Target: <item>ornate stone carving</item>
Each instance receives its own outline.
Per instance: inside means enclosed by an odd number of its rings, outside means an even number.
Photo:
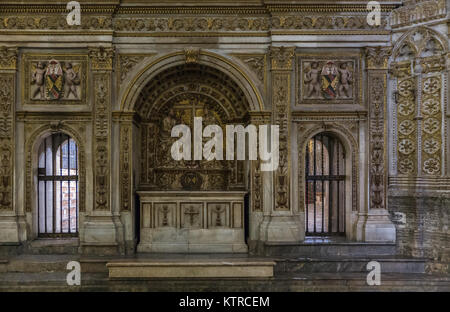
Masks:
[[[367,60],[367,68],[370,69],[387,69],[388,61],[389,57],[391,54],[391,48],[389,47],[384,47],[379,46],[375,47],[366,47],[365,52]]]
[[[0,70],[15,70],[16,68],[16,63],[18,52],[17,48],[10,48],[2,46],[1,48],[0,46]]]
[[[15,96],[14,97],[15,87],[15,74],[0,73],[0,210],[13,210],[12,198],[13,194],[13,173],[14,133],[13,127],[14,125],[13,114],[14,108],[13,108]]]
[[[404,6],[394,10],[391,16],[391,26],[394,28],[402,27],[408,25],[424,22],[429,20],[442,18],[446,16],[447,11],[446,6],[446,0],[432,0],[428,1],[418,0],[413,0],[411,1],[407,1]]]
[[[279,151],[280,155],[279,160],[279,166],[275,174],[275,210],[289,210],[289,132],[290,104],[289,100],[290,96],[290,74],[277,73],[273,75],[273,88],[274,92],[273,96],[274,114],[274,123],[279,126],[280,135],[279,140]]]
[[[182,220],[181,227],[184,228],[189,229],[202,228],[203,226],[203,221],[202,223],[203,215],[203,204],[201,203],[181,203],[181,216]]]
[[[187,65],[188,64],[197,63],[200,55],[200,49],[196,48],[186,48],[184,51],[185,56],[186,60],[185,60]]]
[[[114,54],[114,48],[99,46],[101,47],[93,47],[89,48],[89,56],[91,61],[91,65],[92,69],[97,70],[112,70],[112,66]]]
[[[109,176],[110,171],[109,148],[110,122],[110,75],[95,73],[94,78],[94,138],[93,142],[94,160],[95,201],[94,210],[107,210],[110,208],[109,203]]]
[[[316,55],[299,55],[297,64],[297,81],[296,86],[297,92],[297,104],[328,104],[332,103],[353,104],[359,104],[360,84],[360,79],[361,73],[359,67],[360,60],[357,56],[351,56],[336,58],[336,56]]]
[[[145,57],[145,55],[132,55],[123,54],[119,55],[119,79],[120,83],[123,83],[128,74],[133,70],[135,66],[141,62]]]
[[[427,175],[440,175],[442,162],[442,120],[441,97],[441,76],[433,76],[423,79],[422,84],[422,107],[421,112],[423,113],[422,128],[421,126],[422,132],[421,136],[422,140],[422,172]]]
[[[386,209],[386,184],[387,180],[386,165],[386,159],[385,155],[386,151],[385,124],[385,101],[386,79],[385,74],[369,74],[369,104],[370,118],[369,123],[370,127],[369,132],[370,164],[369,162],[370,200],[370,209]]]
[[[100,16],[89,16],[82,14],[81,19],[81,25],[68,25],[65,15],[59,14],[61,15],[37,16],[38,17],[30,16],[22,16],[18,15],[12,16],[4,16],[0,17],[0,30],[97,30],[112,30],[112,20],[110,17]]]
[[[25,104],[46,104],[50,105],[59,104],[85,104],[87,97],[88,72],[87,67],[87,56],[73,55],[62,55],[52,54],[48,55],[42,54],[37,55],[31,54],[25,54],[24,57],[22,76],[23,86],[23,100]]]
[[[270,52],[271,62],[272,66],[272,70],[291,70],[292,68],[293,59],[294,53],[294,48],[290,47],[286,48],[287,47],[271,47]]]
[[[121,198],[121,209],[128,211],[131,209],[131,190],[132,184],[131,177],[132,171],[131,165],[132,153],[131,149],[132,139],[132,125],[127,123],[121,123],[120,136],[120,154],[120,176]]]
[[[234,54],[234,55],[247,65],[257,76],[260,81],[264,83],[265,82],[266,64],[266,56],[264,55],[250,54]]]
[[[417,123],[415,120],[416,113],[415,94],[415,80],[412,78],[399,79],[397,83],[397,93],[396,97],[397,107],[397,121],[398,141],[397,145],[398,153],[398,173],[405,175],[413,175],[417,173]],[[402,75],[407,71],[401,71]]]
[[[261,160],[252,161],[251,174],[250,178],[251,180],[252,207],[252,211],[263,211],[263,184],[261,168]],[[258,127],[263,124],[269,124],[271,117],[271,112],[250,112],[250,120],[252,124]]]

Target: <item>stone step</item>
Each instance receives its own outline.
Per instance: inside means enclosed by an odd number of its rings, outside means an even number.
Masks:
[[[133,261],[109,262],[107,266],[109,270],[109,277],[112,279],[134,279],[157,278],[256,278],[260,278],[273,277],[275,261],[239,261],[232,259],[225,261],[141,261],[137,260]]]
[[[388,243],[362,243],[358,242],[314,243],[272,243],[266,242],[264,248],[264,255],[273,257],[282,256],[292,257],[292,256],[313,258],[322,257],[333,257],[337,256],[350,257],[364,257],[386,255],[396,255],[396,245]]]
[[[304,273],[279,275],[272,278],[205,278],[201,279],[183,278],[154,278],[150,280],[111,280],[106,273],[91,273],[83,274],[81,280],[81,286],[67,286],[66,273],[0,273],[0,291],[125,291],[146,292],[150,291],[201,292],[213,291],[228,292],[263,292],[267,291],[286,292],[315,291],[434,291],[450,292],[450,275],[440,275],[387,273],[382,275],[380,286],[368,286],[366,280],[366,274],[358,273],[342,273],[338,274],[322,273]]]
[[[367,264],[372,261],[376,261],[380,263],[382,273],[425,273],[427,259],[426,259],[391,257],[380,257],[360,258],[345,258],[339,257],[323,259],[325,258],[313,258],[281,259],[276,261],[275,274],[315,273],[319,272],[326,273],[359,272],[364,273],[368,272],[367,268]]]

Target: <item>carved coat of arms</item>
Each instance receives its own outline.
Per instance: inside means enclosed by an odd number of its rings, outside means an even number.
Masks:
[[[322,79],[322,90],[323,96],[327,99],[332,99],[336,98],[337,94],[337,86],[339,81],[338,76],[338,70],[334,62],[330,61],[326,63],[326,64],[323,68],[321,73]]]

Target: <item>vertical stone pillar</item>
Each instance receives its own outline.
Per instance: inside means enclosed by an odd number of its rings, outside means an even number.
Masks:
[[[368,119],[369,157],[368,155],[369,175],[369,194],[367,218],[364,231],[364,240],[368,242],[395,242],[396,238],[396,230],[394,224],[390,221],[387,206],[387,187],[388,179],[387,144],[388,140],[387,135],[387,81],[388,59],[390,55],[390,48],[384,47],[371,47],[366,49],[367,87]]]
[[[304,236],[303,228],[298,217],[293,212],[291,204],[291,167],[290,158],[291,148],[290,144],[291,104],[292,97],[291,86],[293,70],[294,47],[272,47],[270,51],[271,64],[272,104],[272,123],[279,126],[279,166],[277,170],[273,172],[272,195],[270,214],[265,216],[261,229],[261,240],[268,242],[298,242],[302,240]]]
[[[15,98],[16,92],[15,88],[16,76],[17,52],[17,48],[0,47],[0,243],[19,243],[19,230],[17,220],[18,209],[14,204],[14,172],[15,144],[14,140],[15,136]]]
[[[94,200],[93,207],[87,210],[85,221],[84,234],[81,239],[82,252],[87,253],[115,254],[120,250],[118,241],[123,241],[117,234],[118,229],[117,218],[114,218],[111,201],[111,151],[112,117],[111,112],[112,102],[112,76],[114,49],[107,47],[89,48],[90,68],[92,74],[93,118],[93,144],[92,148],[94,179],[93,184]]]

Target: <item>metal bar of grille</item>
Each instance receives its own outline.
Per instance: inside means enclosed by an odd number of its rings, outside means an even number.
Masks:
[[[71,201],[70,189],[71,185],[71,181],[68,181],[68,232],[71,233],[71,217],[70,213],[71,205],[70,201]],[[67,145],[68,155],[67,159],[68,167],[68,173],[70,176],[70,138],[71,137],[67,136]]]
[[[62,173],[63,165],[62,145],[61,147],[62,139],[62,133],[59,133],[59,145],[60,145],[59,149],[60,153],[59,152],[60,170],[60,176],[61,180],[59,181],[60,189],[60,194],[59,192],[60,198],[60,207],[59,211],[60,219],[60,232],[62,232],[62,227],[63,207],[63,201],[62,182]]]
[[[78,232],[78,209],[79,205],[78,200],[79,195],[78,192],[78,178],[75,182],[76,186],[76,205],[77,209],[75,209],[76,216],[75,217],[76,227],[77,231],[75,232]],[[75,145],[75,169],[77,176],[78,174],[78,148],[76,144]]]
[[[337,232],[340,232],[340,184],[338,180],[337,185]],[[340,171],[339,165],[340,161],[340,157],[339,144],[337,144],[337,172],[339,175]]]
[[[324,230],[324,181],[321,182],[322,189],[321,200],[322,204],[321,227],[321,231],[323,234]],[[321,135],[321,172],[323,176],[324,174],[324,146],[323,135]]]
[[[47,233],[47,181],[44,181],[44,201],[45,199],[44,208],[44,214],[45,218],[44,221],[45,229],[45,233]],[[45,160],[45,174],[47,174],[47,139],[45,139]]]
[[[305,183],[306,193],[306,231],[309,232],[309,182],[307,178]],[[309,141],[307,145],[306,162],[306,175],[309,176],[310,166],[310,146]]]
[[[316,182],[314,179],[313,183],[314,191],[313,195],[314,207],[314,233],[316,233]],[[314,138],[314,175],[316,175],[316,168],[317,170],[316,163],[317,159],[316,150],[316,135]]]

